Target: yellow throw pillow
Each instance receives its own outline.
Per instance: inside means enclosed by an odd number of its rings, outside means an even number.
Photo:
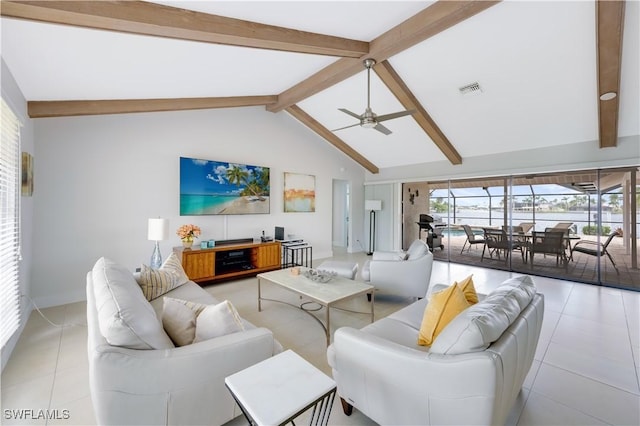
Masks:
[[[467,302],[471,305],[478,303],[478,298],[472,277],[474,275],[470,275],[463,280],[459,282],[453,283],[460,287],[463,292]]]
[[[445,289],[432,294],[425,310],[418,338],[418,345],[425,346],[430,346],[439,333],[444,329],[447,324],[461,312],[465,310],[469,305],[462,291],[458,285],[453,285]]]

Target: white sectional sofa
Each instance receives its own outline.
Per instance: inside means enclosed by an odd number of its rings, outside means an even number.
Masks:
[[[130,425],[134,424],[157,425],[222,424],[242,414],[224,384],[225,377],[281,352],[282,347],[268,329],[256,327],[243,319],[244,331],[234,333],[176,348],[164,331],[160,320],[163,303],[162,296],[148,302],[131,272],[107,259],[101,258],[87,275],[88,350],[90,374],[90,390],[97,422],[102,425]],[[190,281],[168,292],[165,296],[209,305],[218,304],[217,300],[194,282]]]
[[[480,302],[465,309],[443,328],[430,347],[417,345],[424,312],[430,299],[424,298],[359,330],[347,327],[340,328],[335,332],[333,344],[328,348],[328,359],[346,415],[355,407],[379,424],[416,425],[442,424],[461,425],[504,425],[533,361],[543,320],[544,302],[543,296],[537,293],[530,276],[509,279],[486,296],[479,295]]]

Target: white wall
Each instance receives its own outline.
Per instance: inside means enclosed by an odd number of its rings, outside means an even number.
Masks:
[[[35,207],[35,236],[32,295],[42,306],[49,306],[85,299],[85,275],[100,256],[107,256],[133,270],[141,264],[149,262],[154,243],[147,241],[147,218],[160,216],[170,220],[171,239],[160,243],[163,259],[169,255],[172,247],[181,244],[174,231],[182,224],[191,223],[199,225],[203,231],[202,238],[226,239],[258,237],[263,231],[272,236],[275,226],[284,226],[286,234],[296,234],[312,244],[314,259],[332,256],[332,179],[348,180],[351,185],[354,211],[362,211],[364,171],[361,167],[285,113],[273,114],[261,107],[228,109],[40,119],[35,121],[36,151],[35,181],[38,194]],[[179,217],[179,156],[267,166],[271,168],[271,213],[267,215]],[[316,175],[316,213],[283,213],[283,175],[285,171]],[[362,239],[362,216],[353,219],[353,231],[356,238]]]
[[[0,68],[2,96],[22,123],[21,134],[21,150],[34,155],[34,130],[33,121],[28,118],[26,101],[3,59]],[[35,184],[36,188],[32,197],[21,197],[21,249],[22,259],[20,263],[19,280],[21,295],[29,295],[31,284],[31,270],[33,259],[32,253],[34,200],[38,193],[37,180]],[[1,365],[3,369],[32,310],[32,306],[26,297],[21,297],[21,324],[20,328],[1,350]]]
[[[333,246],[342,247],[347,248],[347,235],[349,230],[347,221],[349,216],[347,199],[348,189],[348,181],[340,180],[333,180],[333,219],[332,242]]]

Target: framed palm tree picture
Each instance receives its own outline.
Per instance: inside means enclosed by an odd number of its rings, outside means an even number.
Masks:
[[[268,214],[270,210],[270,169],[266,167],[199,159],[184,157],[180,157],[180,215],[224,215],[247,214]]]

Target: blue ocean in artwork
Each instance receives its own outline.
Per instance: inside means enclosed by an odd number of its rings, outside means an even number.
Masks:
[[[180,197],[180,215],[198,215],[217,214],[225,207],[241,197],[234,195],[227,196],[223,195],[203,195],[181,194]]]

